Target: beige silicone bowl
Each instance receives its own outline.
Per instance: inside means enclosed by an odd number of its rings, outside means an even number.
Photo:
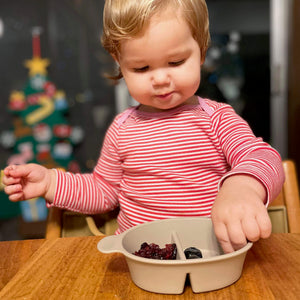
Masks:
[[[194,293],[209,291],[222,288],[231,284],[238,280],[241,275],[246,254],[253,244],[249,243],[241,249],[229,254],[224,254],[221,249],[218,243],[213,230],[211,219],[207,218],[193,217],[184,217],[150,222],[139,225],[128,230],[120,235],[108,236],[102,239],[98,244],[98,250],[104,253],[108,253],[119,252],[125,255],[126,259],[133,282],[142,289],[153,292],[168,294],[179,294],[183,292],[187,275],[189,275],[191,287]],[[161,248],[170,243],[176,243],[177,247],[177,256],[176,260],[158,260],[139,257],[131,253],[140,249],[140,245],[144,242],[158,244]],[[194,259],[186,259],[184,253],[184,249],[192,246],[201,250],[204,258]]]

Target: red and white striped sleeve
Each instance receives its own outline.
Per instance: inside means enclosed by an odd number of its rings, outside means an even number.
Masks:
[[[234,112],[234,110],[228,105],[222,105],[212,116],[212,123],[217,133],[221,147],[227,159],[228,164],[231,166],[231,170],[223,176],[219,184],[219,188],[224,180],[228,177],[235,174],[247,174],[256,178],[265,186],[267,193],[267,206],[279,194],[284,180],[284,173],[281,158],[278,152],[260,138],[255,137],[247,122]]]
[[[122,175],[122,171],[120,165],[120,161],[117,149],[118,126],[117,121],[120,115],[118,115],[107,131],[104,141],[100,157],[92,174],[75,174],[68,172],[64,172],[60,170],[56,170],[57,176],[57,182],[55,196],[52,206],[58,207],[82,213],[90,214],[103,213],[112,210],[118,206],[119,185]]]

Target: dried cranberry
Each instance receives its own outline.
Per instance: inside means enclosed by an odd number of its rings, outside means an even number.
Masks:
[[[153,243],[149,244],[145,242],[143,243],[142,243],[139,250],[134,252],[135,255],[146,258],[158,259],[163,260],[167,260],[176,259],[177,249],[177,248],[175,243],[165,245],[165,248],[160,248],[158,244]]]

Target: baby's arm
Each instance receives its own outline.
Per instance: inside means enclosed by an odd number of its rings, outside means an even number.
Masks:
[[[267,207],[279,193],[282,187],[284,180],[284,173],[280,156],[278,152],[260,138],[256,138],[246,121],[236,114],[230,106],[221,104],[211,117],[212,121],[212,127],[217,137],[227,162],[231,169],[222,177],[219,183],[220,189],[213,206],[211,214],[216,234],[224,251],[229,252],[240,248],[245,245],[247,240],[255,241],[261,238],[265,238],[269,236],[271,232],[271,223],[267,211]]]
[[[214,226],[215,233],[225,253],[231,252],[239,249],[247,243],[247,240],[254,242],[261,238],[266,238],[270,236],[271,232],[271,222],[269,218],[265,204],[267,197],[267,193],[263,184],[253,177],[248,175],[234,175],[229,177],[224,181],[212,208],[211,216]]]
[[[55,171],[36,164],[28,164],[24,165],[12,165],[5,168],[4,171],[3,183],[5,186],[5,191],[8,195],[11,201],[19,201],[31,199],[37,197],[44,197],[49,203],[53,202],[55,190],[56,180],[56,175]]]

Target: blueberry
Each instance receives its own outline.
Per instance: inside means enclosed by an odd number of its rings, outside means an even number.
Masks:
[[[185,256],[187,259],[191,259],[202,258],[203,256],[202,257],[202,252],[198,249],[195,247],[188,247],[190,248],[186,248],[184,251]]]

